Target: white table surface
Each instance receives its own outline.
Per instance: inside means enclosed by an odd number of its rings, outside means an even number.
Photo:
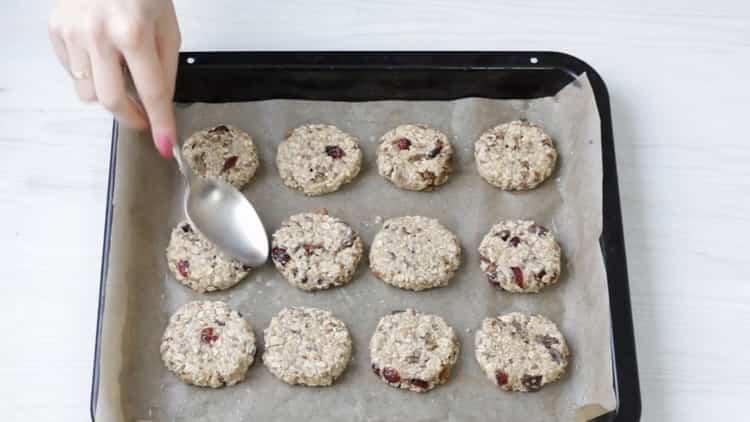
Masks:
[[[608,84],[611,98],[643,401],[643,421],[745,420],[750,393],[750,267],[747,252],[750,181],[750,137],[746,128],[750,113],[750,5],[740,1],[495,1],[491,0],[443,1],[217,1],[177,0],[184,50],[428,50],[559,50],[571,53],[594,65]],[[0,414],[3,421],[87,421],[97,301],[111,122],[107,112],[77,102],[67,75],[57,66],[47,42],[45,23],[49,3],[5,0],[0,15],[0,295],[4,303],[0,308]]]

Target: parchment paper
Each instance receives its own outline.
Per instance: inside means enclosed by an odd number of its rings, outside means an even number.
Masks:
[[[553,97],[530,100],[495,100],[470,98],[453,101],[384,101],[359,103],[283,100],[241,103],[178,105],[178,130],[184,136],[204,127],[224,123],[237,125],[253,135],[262,161],[259,172],[244,192],[251,199],[271,233],[289,215],[322,207],[353,225],[368,246],[384,218],[405,215],[434,216],[459,236],[463,250],[463,263],[449,287],[414,293],[387,286],[369,273],[367,259],[363,259],[351,285],[317,293],[304,292],[290,286],[268,262],[233,289],[213,294],[197,294],[174,280],[166,268],[164,252],[171,228],[182,218],[180,204],[184,189],[174,164],[158,159],[145,135],[123,129],[119,135],[112,237],[104,317],[98,421],[209,421],[575,421],[582,408],[597,414],[616,408],[611,365],[609,308],[606,277],[598,241],[602,225],[602,184],[600,122],[591,87],[585,74]],[[215,391],[184,385],[161,365],[159,351],[160,338],[169,317],[181,304],[198,299],[226,300],[253,324],[260,349],[244,383]],[[567,338],[573,355],[566,377],[534,394],[502,392],[487,379],[474,359],[474,335],[483,318],[515,310],[544,314],[556,322]],[[390,388],[371,374],[368,347],[370,337],[381,315],[408,307],[443,316],[456,330],[461,342],[461,354],[449,382],[424,395]],[[354,341],[353,359],[341,379],[329,388],[292,387],[276,379],[262,366],[263,330],[273,315],[288,304],[327,308],[347,323]],[[564,257],[561,281],[537,295],[509,294],[490,287],[480,270],[477,248],[483,236],[497,220],[531,218],[550,227],[559,239]],[[310,122],[329,122],[360,138],[365,161],[359,177],[336,193],[310,198],[283,186],[275,166],[275,148],[288,129]],[[523,117],[542,125],[555,141],[560,158],[553,178],[531,192],[507,193],[490,186],[476,173],[472,145],[483,131],[499,123]],[[377,140],[385,131],[405,122],[426,123],[447,133],[455,144],[454,171],[447,184],[428,194],[399,190],[378,175],[375,164]]]

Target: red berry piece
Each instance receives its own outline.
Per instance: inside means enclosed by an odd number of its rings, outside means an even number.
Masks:
[[[303,243],[303,247],[306,256],[310,256],[313,255],[315,249],[322,249],[323,247],[322,245],[304,244]]]
[[[514,280],[517,285],[522,288],[524,288],[524,283],[523,274],[522,270],[518,267],[511,267],[512,273],[513,271]]]
[[[513,247],[517,247],[520,243],[520,239],[516,236],[510,238],[509,244]]]
[[[287,253],[286,249],[278,247],[273,247],[271,251],[271,255],[273,260],[277,262],[283,266],[286,265],[291,258]]]
[[[546,275],[546,271],[544,270],[542,270],[535,274],[535,278],[539,281],[542,281],[543,277]]]
[[[400,150],[409,150],[411,145],[411,141],[409,139],[405,138],[400,138],[394,141],[393,142],[393,146],[394,145]]]
[[[177,267],[178,271],[182,276],[186,278],[189,277],[189,269],[190,265],[188,261],[184,260],[181,260],[177,262]]]
[[[496,380],[499,386],[505,385],[508,381],[508,374],[500,370],[497,370],[495,376],[496,376]]]
[[[225,160],[221,173],[225,172],[233,168],[236,164],[238,160],[238,156],[231,156]]]
[[[426,381],[419,379],[411,379],[409,382],[413,385],[421,389],[426,389],[429,387],[429,383]]]
[[[388,367],[384,367],[382,371],[382,375],[385,379],[387,381],[391,383],[398,383],[400,380],[400,375],[398,371],[396,369]]]
[[[326,146],[325,149],[326,154],[334,159],[339,159],[345,156],[345,152],[339,147],[334,145],[329,145],[331,146]]]
[[[214,331],[213,327],[206,327],[201,330],[201,342],[207,344],[211,344],[216,341],[218,340],[218,334],[214,332]]]

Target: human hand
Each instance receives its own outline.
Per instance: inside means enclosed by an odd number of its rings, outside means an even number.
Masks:
[[[91,102],[97,101],[114,114],[116,118],[130,126],[144,129],[150,126],[154,142],[159,152],[166,157],[171,156],[171,148],[176,138],[173,98],[180,42],[180,35],[172,0],[59,0],[49,19],[49,33],[56,54],[63,65],[72,76],[78,96],[84,101]],[[131,92],[128,71],[140,102]]]

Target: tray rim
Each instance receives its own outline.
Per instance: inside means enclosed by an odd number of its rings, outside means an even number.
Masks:
[[[616,410],[599,417],[594,421],[637,422],[641,417],[641,401],[626,259],[609,95],[606,85],[597,71],[581,59],[567,53],[551,51],[338,51],[223,51],[219,52],[180,52],[179,67],[196,65],[188,63],[190,57],[200,66],[222,67],[251,66],[258,68],[283,68],[332,70],[337,69],[382,69],[457,70],[461,69],[482,70],[525,70],[558,69],[574,78],[586,72],[593,90],[600,114],[603,169],[603,232],[600,243],[608,277],[614,386],[617,403]],[[90,398],[90,417],[95,422],[100,378],[100,358],[110,244],[117,155],[118,122],[114,120],[112,126],[100,279]],[[469,60],[485,61],[485,65],[469,64]]]

